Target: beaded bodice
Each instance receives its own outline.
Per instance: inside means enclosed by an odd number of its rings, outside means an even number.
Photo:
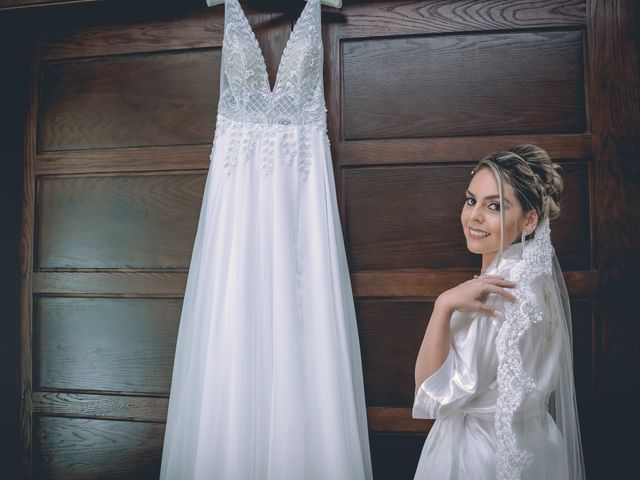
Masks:
[[[273,91],[270,86],[264,58],[256,37],[238,0],[227,0],[225,8],[225,22],[222,52],[220,98],[217,112],[230,120],[263,124],[294,125],[326,125],[326,109],[324,99],[322,76],[323,53],[321,33],[320,0],[309,0],[289,37],[281,58]]]

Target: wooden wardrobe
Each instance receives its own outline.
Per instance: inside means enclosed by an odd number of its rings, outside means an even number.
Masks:
[[[480,268],[480,258],[467,252],[459,220],[472,165],[488,152],[526,142],[543,146],[563,168],[566,190],[560,219],[551,223],[553,239],[572,300],[575,373],[589,478],[627,478],[622,469],[633,464],[633,447],[618,438],[636,422],[632,392],[638,388],[639,333],[635,293],[640,262],[640,122],[639,7],[635,0],[498,0],[346,1],[340,10],[323,7],[324,79],[336,185],[358,319],[375,479],[411,479],[431,422],[411,419],[414,362],[436,296],[444,290],[472,277]],[[224,6],[208,8],[204,1],[157,2],[0,0],[2,138],[3,318],[0,345],[3,459],[11,478],[73,479],[142,479],[158,477],[174,350],[183,294],[215,126]],[[265,55],[271,83],[289,33],[304,4],[300,0],[248,1],[243,4]]]

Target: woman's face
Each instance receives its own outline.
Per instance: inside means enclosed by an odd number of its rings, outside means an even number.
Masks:
[[[467,243],[468,250],[477,254],[496,254],[499,249],[500,235],[500,206],[498,184],[493,172],[488,168],[482,168],[473,176],[466,193],[466,199],[461,214],[461,221]],[[512,187],[507,182],[503,182],[503,190],[505,213],[505,240],[503,244],[503,250],[521,236],[523,227],[527,233],[534,228],[537,215],[534,210],[529,215],[525,216]]]

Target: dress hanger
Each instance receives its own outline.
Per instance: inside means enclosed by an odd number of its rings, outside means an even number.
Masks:
[[[341,8],[342,4],[342,0],[320,0],[320,3],[329,6],[336,8]],[[225,0],[206,0],[209,7],[214,6],[225,3]],[[307,1],[309,0],[304,0]]]

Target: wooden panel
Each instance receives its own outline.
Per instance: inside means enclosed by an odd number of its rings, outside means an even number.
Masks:
[[[158,478],[164,433],[164,425],[151,423],[46,417],[40,417],[37,422],[37,429],[34,436],[34,464],[37,478],[44,478],[52,480],[126,479],[137,480]]]
[[[185,0],[179,4],[163,3],[155,3],[152,9],[143,2],[128,2],[124,3],[112,2],[108,5],[100,5],[73,11],[73,15],[59,13],[55,32],[45,31],[40,46],[40,52],[42,60],[149,52],[218,47],[222,44],[224,27],[223,23],[224,5],[217,8],[205,8],[205,1],[193,0]],[[192,4],[197,4],[198,9],[193,9]],[[105,10],[110,14],[107,18],[104,14]]]
[[[414,378],[414,370],[415,362],[432,309],[432,302],[389,301],[357,300],[356,308],[363,364],[366,402],[368,406],[383,407],[409,407],[413,404]]]
[[[206,176],[200,174],[188,174],[55,177],[40,178],[38,184],[38,224],[36,262],[37,268],[188,268],[197,226]]]
[[[346,169],[343,174],[343,186],[345,194],[345,239],[347,243],[352,271],[373,269],[426,268],[480,268],[481,258],[468,252],[459,219],[473,163],[468,165],[402,166]],[[590,268],[590,237],[588,183],[588,169],[585,163],[563,163],[563,176],[566,185],[561,219],[551,223],[553,239],[563,270],[581,270]],[[459,192],[458,197],[451,192]]]
[[[212,150],[212,144],[199,145],[152,147],[112,148],[107,149],[51,152],[36,155],[35,164],[35,175],[74,173],[98,173],[103,172],[152,171],[201,170],[206,171],[210,164],[210,154]]]
[[[581,412],[590,411],[593,407],[594,374],[595,352],[594,346],[595,340],[595,331],[593,323],[593,303],[591,299],[582,299],[574,299],[571,304],[573,339],[574,375],[578,406]]]
[[[125,271],[71,272],[36,272],[33,276],[33,292],[54,294],[59,293],[78,295],[97,295],[140,296],[149,297],[182,296],[185,289],[188,274],[188,270],[184,272],[129,272]]]
[[[103,57],[96,59],[44,63],[43,68],[43,86],[41,96],[38,143],[39,151],[73,150],[98,148],[211,143],[215,114],[219,93],[220,49],[206,49],[202,51],[180,52],[165,52],[152,54]]]
[[[432,311],[432,302],[404,301],[389,299],[356,299],[356,307],[363,362],[366,400],[369,407],[398,407],[411,408],[413,404],[415,383],[414,376],[415,361]],[[592,325],[591,303],[585,300],[577,299],[571,302],[573,327],[576,386],[579,397],[579,404],[582,410],[591,407],[592,397],[593,330]],[[395,416],[389,424],[406,423],[407,419]],[[383,419],[377,418],[379,424]]]
[[[585,131],[585,118],[582,37],[581,31],[493,33],[381,39],[351,40],[343,41],[344,139],[362,139],[540,133],[576,133]]]
[[[0,10],[8,10],[22,8],[36,7],[40,7],[49,5],[53,5],[73,3],[90,3],[102,0],[0,0]]]
[[[637,367],[640,363],[638,307],[638,274],[640,267],[640,109],[640,2],[632,0],[587,0],[591,103],[593,114],[594,149],[596,160],[594,167],[594,259],[600,270],[596,314],[598,321],[597,414],[593,417],[598,438],[594,478],[623,478],[638,470],[637,442],[626,440],[635,438],[640,428],[640,419],[635,413],[640,383]]]
[[[590,134],[547,134],[543,135],[509,135],[474,137],[453,137],[398,139],[381,139],[340,142],[335,146],[340,165],[355,165],[391,164],[472,161],[480,158],[489,152],[507,149],[515,145],[526,143],[532,143],[546,150],[552,158],[557,160],[568,159],[590,159],[592,155],[592,139]]]
[[[343,37],[379,36],[453,32],[485,30],[503,30],[517,28],[542,28],[585,25],[586,19],[585,0],[555,0],[551,2],[540,2],[536,0],[511,0],[497,2],[493,0],[427,0],[407,2],[387,1],[374,2],[345,2],[340,13],[346,17],[346,21],[336,22]]]
[[[34,272],[34,293],[60,293],[77,295],[89,294],[126,296],[130,297],[183,296],[188,272],[125,272],[121,271],[109,272]],[[471,278],[478,271],[473,269],[448,271],[445,276],[441,270],[425,270],[416,269],[409,271],[405,270],[365,271],[351,273],[351,283],[353,294],[359,297],[388,297],[433,299],[445,289],[450,288]],[[597,295],[597,271],[565,271],[563,273],[569,293],[576,296],[591,297]]]
[[[35,221],[36,197],[35,192],[36,188],[33,161],[35,150],[38,85],[38,56],[33,44],[26,48],[29,55],[28,76],[29,80],[24,139],[25,150],[22,195],[21,223],[19,257],[20,269],[20,323],[19,366],[18,376],[20,404],[19,419],[20,436],[19,478],[32,478],[33,431],[31,398],[32,386],[32,330],[33,296],[31,292],[32,276],[34,269]]]
[[[418,433],[424,433],[428,432],[434,423],[434,419],[412,419],[412,406],[407,407],[367,407],[368,426],[370,431]]]
[[[45,416],[57,416],[139,421],[165,423],[168,409],[168,397],[143,397],[127,395],[75,393],[57,392],[34,392],[33,397],[33,412]],[[433,420],[412,419],[412,408],[374,407],[367,407],[367,414],[369,431],[387,431],[421,433],[427,432],[431,427]]]
[[[49,297],[38,297],[35,302],[33,357],[34,375],[34,389],[54,389],[164,394],[169,392],[171,375],[182,301],[178,299],[140,299]]]
[[[40,414],[72,417],[95,418],[118,420],[129,420],[165,423],[168,407],[168,398],[150,397],[141,397],[128,395],[72,393],[60,392],[34,392],[33,397],[33,411]]]
[[[368,270],[352,273],[351,278],[353,294],[359,297],[390,297],[406,299],[426,299],[433,300],[442,292],[472,278],[479,271],[475,269],[435,270],[419,269],[409,270]],[[563,274],[568,291],[571,295],[592,297],[596,295],[598,282],[597,271],[569,271],[564,270]]]
[[[426,438],[425,434],[409,435],[403,435],[379,433],[372,433],[370,436],[370,445],[372,460],[372,466],[375,480],[409,480],[413,479],[423,445]]]

